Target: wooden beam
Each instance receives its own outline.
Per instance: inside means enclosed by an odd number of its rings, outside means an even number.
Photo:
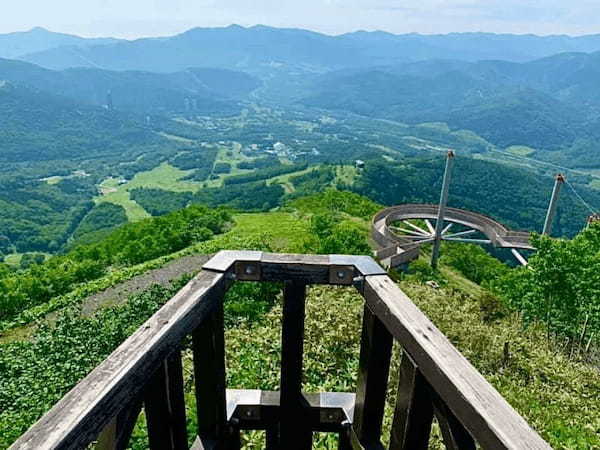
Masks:
[[[221,300],[227,286],[227,282],[223,274],[203,271],[189,283],[64,397],[45,415],[12,445],[12,449],[30,449],[34,450],[83,448],[95,440],[107,423],[140,394],[144,386],[142,382],[152,370],[173,351],[178,348],[184,337],[192,332],[207,316],[212,310],[215,303]]]
[[[449,450],[476,450],[476,445],[473,438],[444,403],[435,395],[433,395],[434,407],[435,415],[441,430],[445,446]]]
[[[488,449],[525,449],[534,450],[551,448],[504,399],[467,360],[397,286],[388,276],[366,277],[364,292],[367,303],[377,316],[381,318],[387,328],[409,354],[431,387],[440,397],[456,417],[466,428],[481,447]]]
[[[177,350],[168,357],[159,367],[146,387],[144,402],[150,450],[188,450],[188,445],[182,363],[181,352]]]
[[[425,450],[429,448],[429,442],[433,417],[433,407],[428,388],[427,383],[413,362],[407,354],[403,354],[401,358],[400,375],[389,448],[391,450]]]
[[[218,303],[208,319],[201,323],[199,327],[193,332],[193,352],[194,374],[197,414],[198,437],[202,440],[211,440],[218,442],[223,439],[226,428],[226,387],[223,303]]]
[[[384,412],[393,338],[384,325],[366,305],[364,309],[357,388],[356,401],[354,416],[354,429],[361,444],[366,447],[379,444]]]
[[[284,297],[282,327],[281,380],[279,445],[271,448],[281,448],[310,449],[312,444],[312,434],[305,419],[306,415],[305,410],[308,406],[302,394],[303,343],[304,339],[304,331],[306,284],[297,282],[287,281],[284,286]]]

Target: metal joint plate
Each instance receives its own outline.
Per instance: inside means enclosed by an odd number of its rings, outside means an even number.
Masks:
[[[236,279],[242,281],[261,281],[261,266],[259,261],[237,261],[235,264],[235,271]]]
[[[353,283],[354,275],[354,266],[350,265],[331,265],[329,269],[329,284],[346,285],[350,285]]]

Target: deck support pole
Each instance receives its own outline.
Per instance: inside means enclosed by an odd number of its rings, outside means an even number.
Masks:
[[[566,180],[565,176],[562,174],[557,174],[556,177],[551,199],[549,205],[543,229],[542,234],[546,235],[550,235],[552,230],[553,222],[556,214],[557,204],[559,196],[562,186]]]
[[[279,446],[270,448],[292,448],[300,450],[310,449],[312,444],[312,433],[306,422],[308,408],[302,393],[302,377],[306,287],[303,282],[286,281],[284,285],[284,296],[282,330],[282,351],[281,370],[280,407],[281,411],[279,435]],[[269,441],[276,441],[273,435]]]
[[[442,238],[442,232],[444,228],[444,223],[445,211],[447,204],[453,164],[455,153],[450,149],[447,154],[446,164],[438,212],[438,216],[436,224],[432,254],[431,259],[431,267],[436,268],[437,266]]]

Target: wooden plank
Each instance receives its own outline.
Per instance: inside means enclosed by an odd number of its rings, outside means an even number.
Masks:
[[[392,428],[390,438],[389,450],[426,450],[429,446],[429,442],[433,417],[433,407],[426,381],[408,355],[403,354],[401,360],[400,375]]]
[[[449,450],[476,450],[476,445],[473,438],[444,403],[434,394],[433,396],[434,412],[441,430],[445,446]]]
[[[331,264],[344,265],[353,265],[360,275],[364,276],[377,275],[387,275],[387,273],[371,256],[357,255],[330,255]]]
[[[264,253],[261,259],[261,273],[263,281],[293,281],[302,282],[306,284],[329,284],[329,257],[325,255],[274,254],[270,253]]]
[[[306,403],[302,394],[303,343],[304,339],[304,330],[306,287],[304,283],[286,281],[284,287],[282,330],[282,346],[280,383],[281,387],[280,402],[280,445],[282,448],[311,449],[312,433],[305,420]]]
[[[214,255],[212,258],[203,265],[203,269],[206,270],[221,272],[226,272],[232,268],[233,264],[237,261],[260,261],[263,252],[255,251],[241,251],[223,250]]]
[[[172,354],[160,365],[147,386],[144,401],[149,443],[149,448],[153,450],[188,450],[185,403],[181,354],[179,350]]]
[[[364,447],[371,446],[380,442],[381,432],[385,403],[392,347],[392,336],[381,322],[366,305],[364,309],[357,388],[356,401],[354,413],[354,429],[359,440]]]
[[[223,274],[203,271],[189,283],[85,378],[64,397],[26,433],[13,444],[12,449],[48,449],[81,448],[94,441],[106,424],[138,395],[144,386],[147,373],[179,346],[183,338],[198,326],[224,294],[227,284]]]
[[[100,434],[94,449],[98,450],[116,450],[117,446],[117,417],[114,417],[106,426]]]
[[[503,398],[396,285],[389,277],[374,276],[366,278],[365,289],[365,297],[368,304],[412,358],[427,381],[456,417],[483,448],[490,449],[526,449],[534,450],[551,448]]]
[[[130,438],[142,408],[142,400],[140,399],[132,402],[131,406],[121,411],[107,426],[99,438],[96,447],[97,450],[125,450],[128,446]]]
[[[218,441],[222,440],[226,425],[226,385],[223,307],[222,302],[216,305],[214,312],[193,332],[193,354],[198,432],[199,438]]]

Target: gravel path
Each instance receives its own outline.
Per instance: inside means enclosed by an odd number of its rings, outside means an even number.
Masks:
[[[186,274],[194,274],[200,271],[203,264],[209,259],[209,255],[191,255],[173,261],[160,268],[152,270],[101,292],[92,295],[83,300],[81,304],[81,310],[83,315],[91,315],[102,307],[122,303],[126,301],[131,295],[142,292],[154,284],[169,285],[171,281],[177,279]]]

